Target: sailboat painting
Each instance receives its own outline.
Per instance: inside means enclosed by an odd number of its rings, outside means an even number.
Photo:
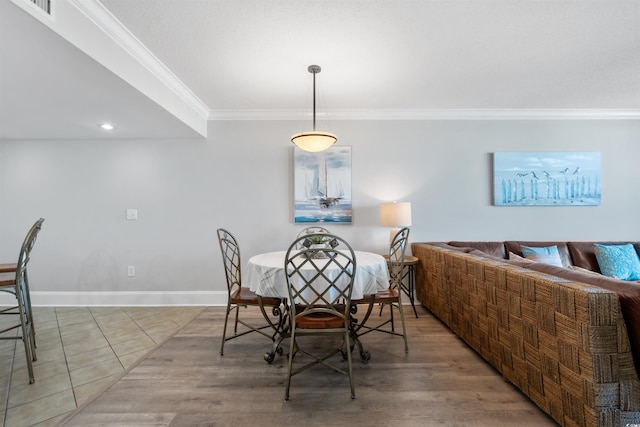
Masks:
[[[295,147],[294,152],[294,217],[296,223],[317,223],[321,222],[342,223],[352,223],[351,176],[351,146],[336,146],[321,152],[308,152]]]

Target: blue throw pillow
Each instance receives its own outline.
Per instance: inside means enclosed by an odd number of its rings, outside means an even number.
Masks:
[[[555,254],[559,255],[558,249],[556,245],[548,247],[534,247],[522,246],[521,248],[522,252],[525,257],[529,255],[538,254],[544,254],[551,255]]]
[[[554,246],[547,247],[533,247],[523,246],[521,247],[522,253],[524,258],[533,261],[553,265],[560,267],[565,267],[562,262],[557,246]]]
[[[616,245],[606,245],[595,243],[595,254],[601,271],[603,275],[629,281],[640,280],[640,259],[632,244]]]

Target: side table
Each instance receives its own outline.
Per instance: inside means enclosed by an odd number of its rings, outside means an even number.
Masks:
[[[418,318],[418,316],[414,301],[415,283],[415,278],[414,267],[419,263],[419,259],[414,256],[406,255],[404,258],[405,271],[402,277],[401,287],[405,294],[409,297],[414,313],[415,317]],[[388,263],[389,261],[389,255],[383,255]],[[407,279],[405,284],[405,278]]]

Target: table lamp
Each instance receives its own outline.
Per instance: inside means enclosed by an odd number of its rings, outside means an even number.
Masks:
[[[412,225],[411,212],[411,202],[393,202],[391,203],[384,203],[380,204],[380,225],[386,227],[392,227],[390,234],[390,244],[401,227],[410,226]]]

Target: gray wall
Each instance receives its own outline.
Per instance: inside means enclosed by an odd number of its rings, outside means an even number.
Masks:
[[[211,122],[208,140],[184,140],[0,141],[0,262],[13,261],[27,229],[39,217],[47,218],[35,249],[31,266],[34,300],[37,304],[126,304],[223,303],[224,278],[215,232],[218,227],[229,228],[240,241],[244,260],[257,253],[284,249],[302,227],[292,222],[292,147],[288,137],[299,130],[301,124],[282,121]],[[340,121],[332,123],[332,131],[339,135],[339,144],[352,146],[354,224],[329,227],[349,240],[356,249],[383,252],[388,241],[388,230],[378,226],[378,203],[396,200],[412,202],[413,218],[410,241],[527,239],[534,240],[640,240],[640,167],[640,120],[524,120],[445,121]],[[599,151],[602,155],[602,205],[597,207],[492,207],[492,178],[491,153],[498,151]],[[139,221],[125,221],[126,208],[138,209]],[[136,278],[127,278],[127,265],[136,265]]]

